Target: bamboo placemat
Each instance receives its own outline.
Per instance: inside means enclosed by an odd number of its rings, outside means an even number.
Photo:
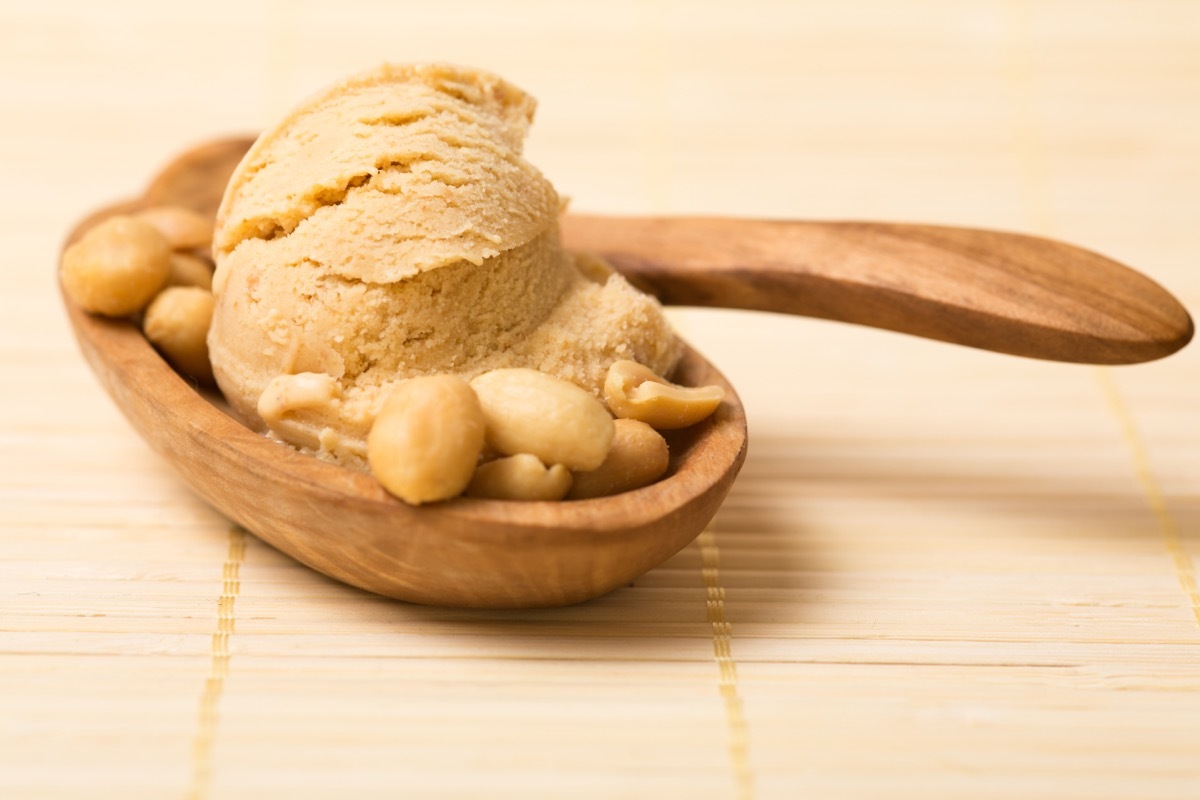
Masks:
[[[258,129],[323,83],[381,60],[441,59],[494,68],[541,99],[528,154],[581,210],[926,221],[1038,232],[1088,246],[1140,268],[1200,310],[1195,240],[1200,204],[1200,7],[1191,1],[613,2],[594,7],[552,3],[209,2],[192,7],[132,2],[9,3],[0,13],[0,89],[5,111],[0,222],[9,261],[0,306],[4,382],[0,437],[0,797],[39,797],[901,797],[1192,798],[1200,796],[1200,423],[1200,348],[1158,363],[1119,369],[1043,364],[817,321],[711,311],[675,311],[677,326],[738,385],[751,421],[750,459],[715,523],[695,543],[633,585],[584,606],[537,612],[471,612],[413,607],[352,591],[298,565],[235,528],[189,493],[132,432],[92,378],[72,343],[52,282],[58,244],[73,220],[111,199],[132,194],[175,151],[212,136]]]

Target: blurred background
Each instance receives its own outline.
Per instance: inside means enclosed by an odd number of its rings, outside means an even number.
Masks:
[[[96,206],[135,194],[178,151],[213,137],[259,131],[323,85],[382,61],[443,60],[495,70],[540,100],[526,152],[579,211],[930,222],[1038,233],[1083,245],[1136,267],[1200,309],[1196,238],[1200,200],[1200,5],[1194,0],[980,0],[456,2],[206,0],[197,4],[7,0],[0,9],[1,234],[7,247],[0,352],[9,380],[0,396],[0,697],[0,794],[16,797],[396,796],[797,797],[1200,797],[1200,610],[1193,565],[1200,548],[1200,350],[1118,371],[1026,361],[824,322],[715,311],[673,311],[679,329],[729,375],[749,409],[751,457],[711,535],[627,590],[575,609],[515,614],[437,611],[382,601],[328,582],[250,538],[239,551],[225,521],[194,498],[126,426],[75,350],[52,279],[65,232]],[[224,667],[212,656],[217,613],[237,604],[237,626]]]
[[[844,217],[914,219],[1021,229],[1054,225],[1066,236],[1107,230],[1148,205],[1155,205],[1155,239],[1182,238],[1191,208],[1158,204],[1146,189],[1181,193],[1196,182],[1198,15],[1193,2],[1047,1],[846,3],[764,2],[440,3],[386,2],[210,2],[200,4],[9,2],[3,27],[6,105],[15,124],[5,135],[6,175],[31,192],[40,217],[69,201],[77,213],[99,196],[135,192],[146,174],[183,144],[230,132],[256,131],[278,119],[291,105],[333,80],[382,61],[443,60],[489,68],[524,87],[542,102],[528,154],[579,206],[603,211],[736,213],[780,217]],[[51,182],[42,180],[46,164],[27,155],[64,152],[77,168]],[[1099,249],[1134,243],[1100,241]]]

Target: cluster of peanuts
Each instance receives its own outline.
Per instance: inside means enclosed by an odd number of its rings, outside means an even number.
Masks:
[[[469,381],[447,373],[404,380],[392,391],[373,424],[368,439],[368,461],[372,472],[388,492],[413,505],[449,499],[460,495],[494,499],[544,501],[601,497],[635,489],[657,481],[668,469],[668,444],[659,431],[689,427],[710,416],[721,403],[724,394],[719,386],[687,387],[671,383],[636,361],[621,360],[609,367],[603,389],[604,401],[575,384],[531,368],[493,369]]]
[[[602,400],[579,386],[531,368],[494,369],[469,381],[452,374],[431,375],[404,380],[392,391],[373,424],[367,441],[368,467],[387,491],[414,506],[465,495],[481,498],[538,501],[601,497],[635,489],[657,481],[668,471],[668,444],[659,431],[689,427],[710,416],[724,399],[720,386],[686,387],[671,383],[636,361],[616,361],[607,372]],[[206,340],[213,313],[211,246],[213,222],[190,209],[158,205],[131,214],[111,216],[94,226],[64,252],[61,271],[62,286],[73,302],[90,313],[139,321],[146,337],[178,371],[206,384],[213,381]]]
[[[213,381],[206,340],[215,304],[211,290],[213,267],[208,255],[213,233],[213,222],[195,211],[177,206],[153,206],[134,213],[110,216],[89,229],[62,254],[61,281],[68,298],[86,311],[110,317],[138,319],[146,337],[178,371],[205,383]]]

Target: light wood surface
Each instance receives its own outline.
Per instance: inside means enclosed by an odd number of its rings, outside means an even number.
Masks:
[[[332,582],[231,526],[194,494],[132,430],[94,379],[72,339],[52,275],[63,236],[90,209],[136,193],[169,156],[198,141],[259,129],[318,86],[376,61],[441,58],[496,69],[541,100],[527,152],[580,212],[884,220],[1012,230],[1073,242],[1138,268],[1197,311],[1196,220],[1200,218],[1200,8],[1189,0],[654,3],[336,3],[85,4],[11,3],[0,12],[0,79],[6,122],[0,153],[8,285],[0,297],[6,381],[0,416],[0,797],[634,797],[1193,798],[1200,794],[1200,591],[1200,347],[1137,367],[1073,366],[1002,356],[819,320],[705,309],[672,314],[680,329],[736,385],[749,417],[749,459],[712,526],[693,544],[630,586],[584,605],[536,612],[446,611],[384,600]]]

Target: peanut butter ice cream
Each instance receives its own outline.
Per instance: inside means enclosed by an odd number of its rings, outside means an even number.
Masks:
[[[218,214],[213,246],[215,308],[208,343],[216,380],[234,412],[249,425],[326,458],[365,469],[366,438],[372,422],[395,382],[421,374],[452,373],[468,378],[500,367],[527,367],[544,371],[599,393],[607,368],[618,359],[636,360],[660,374],[669,373],[682,350],[655,300],[636,291],[598,260],[563,252],[556,223],[562,203],[550,183],[520,155],[536,102],[518,88],[489,73],[442,65],[388,65],[350,78],[309,99],[255,143],[232,176]]]

